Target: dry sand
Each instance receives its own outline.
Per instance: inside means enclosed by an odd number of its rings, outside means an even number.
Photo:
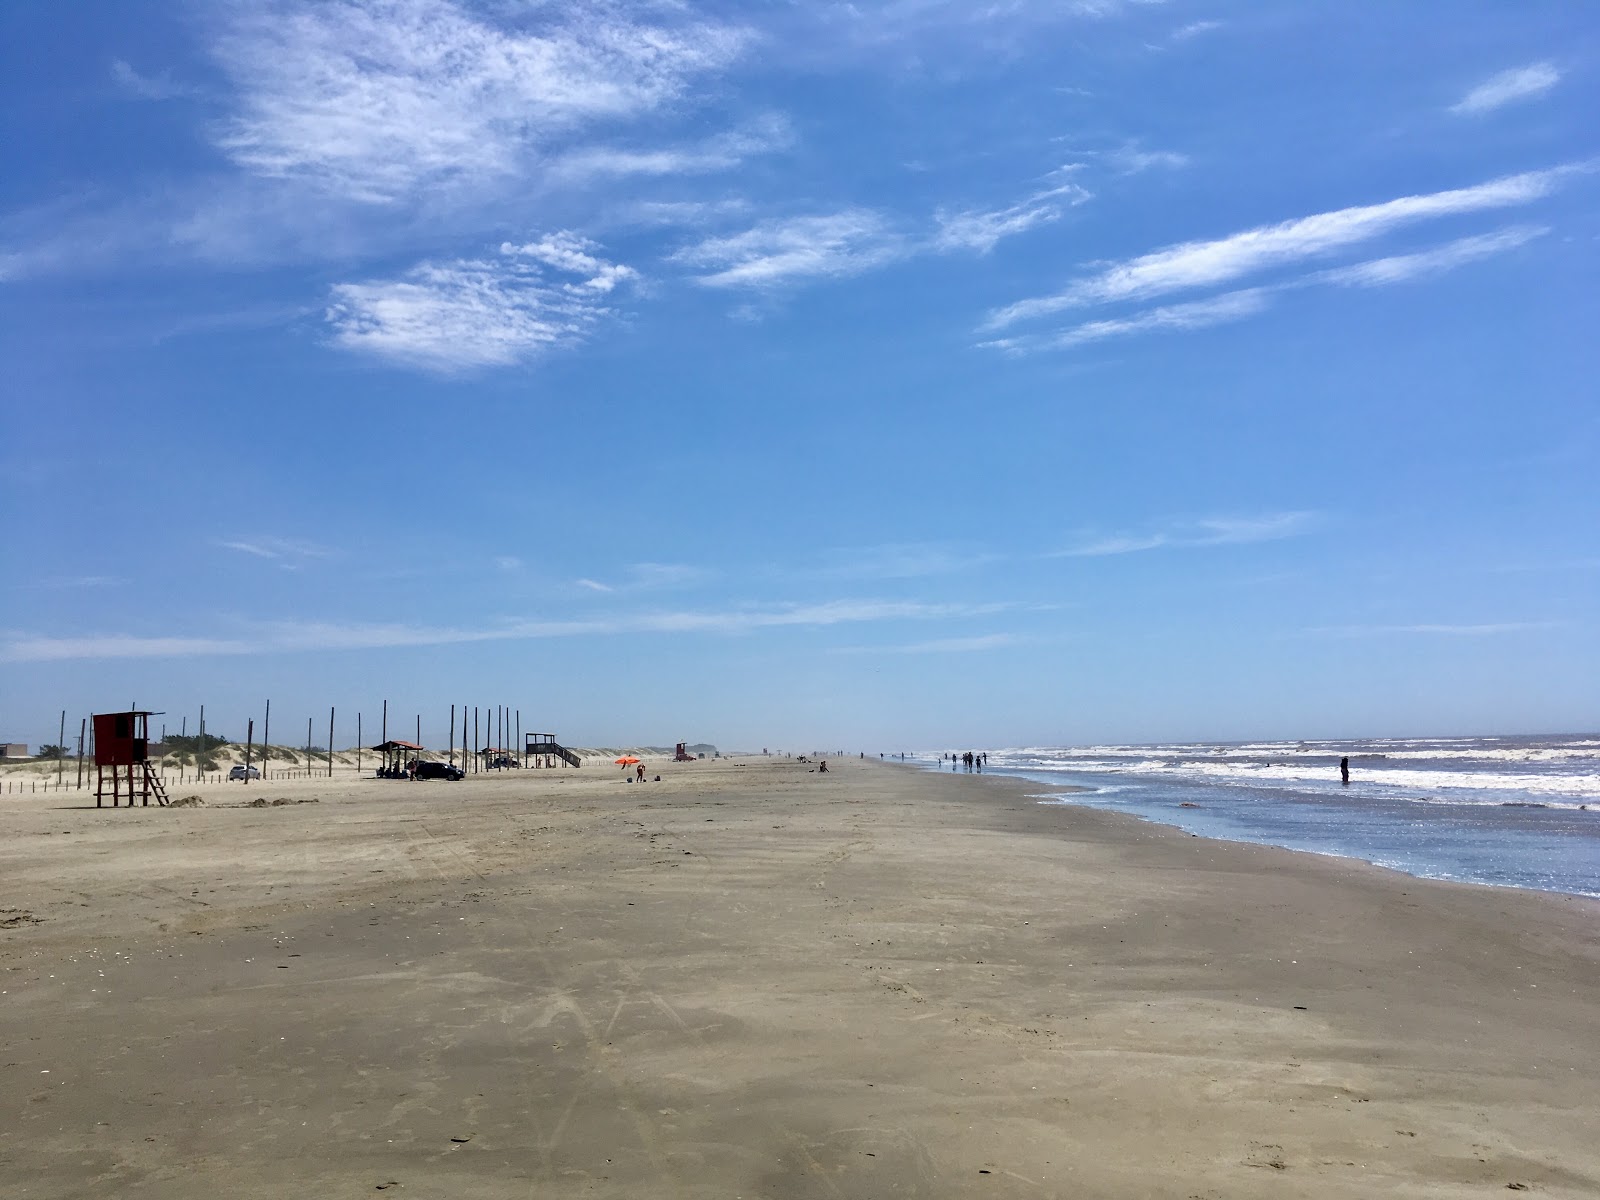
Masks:
[[[7,1197],[528,1197],[1423,1197],[1600,1195],[1600,904],[1565,897],[1422,882],[1349,862],[1205,840],[1104,813],[1037,806],[1020,783],[844,760],[827,774],[760,759],[648,766],[664,783],[625,786],[617,769],[515,773],[462,783],[325,782],[209,787],[206,807],[95,811],[71,795],[0,800],[0,1193]],[[319,803],[220,808],[264,795]]]

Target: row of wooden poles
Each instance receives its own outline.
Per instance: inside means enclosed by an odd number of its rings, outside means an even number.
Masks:
[[[471,731],[474,743],[481,745],[480,727],[495,740],[496,755],[510,751],[519,761],[525,757],[525,750],[505,747],[506,738],[515,733],[514,747],[523,747],[519,709],[498,705],[471,708]],[[84,773],[86,759],[93,763],[93,747],[87,718],[82,718],[77,743],[75,788],[81,790],[85,785]],[[460,705],[462,768],[473,773],[485,769],[484,755],[469,753],[466,742],[468,705]],[[330,705],[326,776],[333,776],[333,750],[336,708]],[[450,706],[450,732],[449,761],[454,764],[456,749],[457,705]],[[246,783],[254,752],[254,718],[247,721],[246,760]],[[311,776],[313,718],[308,717],[307,727],[305,775]],[[359,775],[361,767],[363,714],[357,712],[356,768]],[[270,703],[267,699],[264,710],[261,745],[264,753],[269,743]],[[199,707],[199,734],[202,748],[196,758],[205,756],[205,707],[202,703]],[[57,776],[53,786],[57,791],[65,787],[64,774],[67,759],[63,756],[57,760]],[[388,703],[385,699],[382,708],[381,742],[387,742]],[[58,746],[65,747],[66,711],[61,710]],[[416,744],[421,745],[421,716],[416,714]],[[206,772],[196,774],[195,782],[206,782]],[[23,791],[21,781],[5,790]],[[187,720],[185,716],[180,736],[186,736]],[[52,786],[49,781],[42,781],[47,789]],[[278,777],[298,777],[300,771],[291,775]],[[40,780],[27,781],[37,786]]]
[[[488,735],[495,738],[495,756],[506,753],[505,740],[514,732],[516,746],[523,746],[519,711],[500,704],[492,709],[471,707],[473,743],[481,746],[480,713]],[[462,767],[472,773],[485,769],[484,753],[471,754],[467,747],[467,705],[460,706]],[[326,775],[331,778],[333,774],[333,748],[336,707],[330,706]],[[456,749],[457,705],[451,704],[450,709],[449,761],[454,765]],[[248,722],[245,761],[247,784],[252,761],[255,722],[252,717]],[[361,768],[363,713],[357,712],[356,769],[359,775]],[[380,745],[390,741],[387,733],[388,707],[386,699],[382,707]],[[267,747],[270,722],[270,699],[265,704],[262,745]],[[415,718],[416,746],[422,747],[420,712]],[[308,718],[307,754],[309,767],[312,719]],[[510,753],[520,761],[526,755],[523,750],[510,749]],[[204,710],[201,706],[201,733],[204,734]]]

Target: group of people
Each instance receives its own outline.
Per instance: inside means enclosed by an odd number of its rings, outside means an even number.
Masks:
[[[970,751],[962,753],[952,752],[947,755],[941,753],[941,764],[948,759],[953,771],[963,766],[968,773],[976,770],[980,772],[987,763],[987,752],[976,752]]]

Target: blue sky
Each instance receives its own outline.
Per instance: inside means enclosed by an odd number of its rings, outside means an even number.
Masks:
[[[517,706],[525,724],[582,744],[706,740],[728,747],[855,748],[1568,730],[1600,726],[1599,351],[1600,15],[1576,3],[949,2],[581,5],[512,0],[260,0],[194,4],[20,0],[0,12],[7,170],[0,177],[0,345],[10,399],[0,473],[10,546],[0,621],[0,735],[52,741],[57,720],[134,701],[238,736],[270,697],[277,726],[338,706],[341,743],[381,705],[441,741],[451,704]]]

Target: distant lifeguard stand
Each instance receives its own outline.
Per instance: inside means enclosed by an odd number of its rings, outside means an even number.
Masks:
[[[581,767],[581,757],[558,743],[553,733],[527,733],[525,740],[524,752],[525,760],[531,758],[535,767],[554,767],[557,760],[569,766]]]
[[[117,808],[125,794],[130,809],[138,799],[142,806],[148,806],[153,796],[160,807],[167,804],[166,792],[161,778],[148,762],[148,718],[152,714],[146,710],[93,715],[94,744],[97,778],[96,797],[97,807],[102,807],[108,793]]]

